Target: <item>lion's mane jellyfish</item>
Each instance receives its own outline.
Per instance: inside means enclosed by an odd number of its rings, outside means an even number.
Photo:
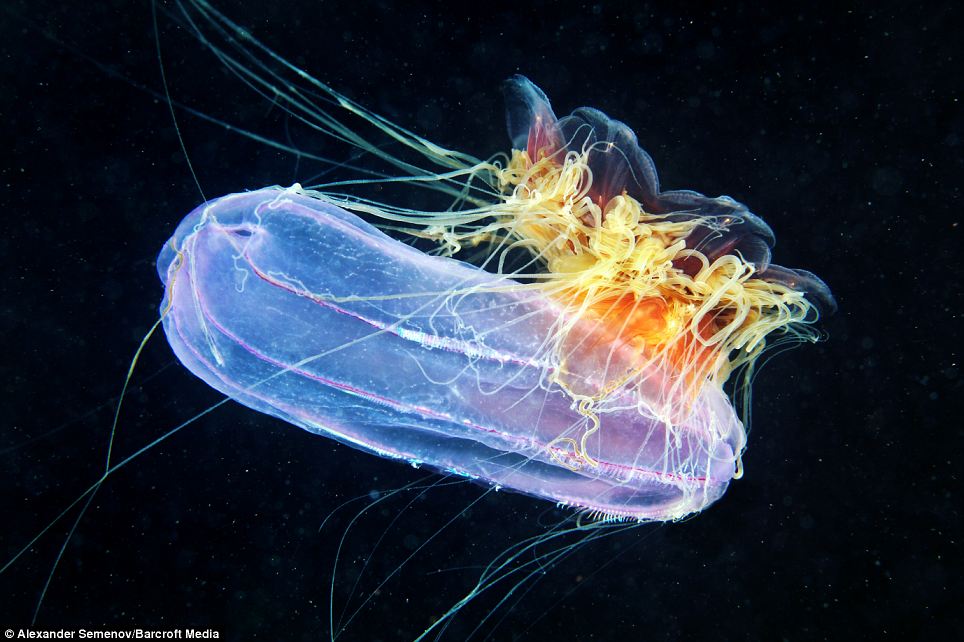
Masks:
[[[186,218],[159,256],[158,269],[166,288],[162,309],[167,338],[182,363],[207,383],[245,405],[360,449],[550,500],[608,518],[669,521],[701,510],[722,495],[731,479],[739,475],[746,430],[731,400],[744,397],[755,362],[769,345],[818,338],[812,322],[835,306],[828,288],[813,274],[772,265],[773,232],[761,219],[730,197],[710,198],[693,191],[660,191],[654,164],[627,126],[587,107],[558,120],[543,92],[519,75],[506,83],[511,153],[485,162],[440,148],[338,96],[338,103],[443,169],[434,178],[396,162],[415,181],[433,180],[455,202],[444,212],[415,211],[293,186],[233,194],[203,204]],[[329,130],[341,127],[326,115]]]

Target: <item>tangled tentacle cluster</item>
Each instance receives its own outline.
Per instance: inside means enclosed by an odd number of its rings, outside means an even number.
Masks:
[[[592,320],[592,330],[573,331],[573,336],[562,339],[569,375],[578,375],[580,368],[573,357],[584,357],[591,349],[605,343],[611,350],[632,349],[634,370],[657,363],[675,376],[671,388],[663,391],[669,399],[692,399],[706,380],[722,385],[734,370],[755,360],[767,345],[766,336],[781,331],[803,339],[814,335],[808,324],[816,316],[804,292],[759,277],[756,266],[738,253],[724,254],[712,260],[686,241],[696,230],[730,223],[711,216],[678,217],[649,213],[637,199],[624,192],[607,199],[593,198],[593,175],[587,150],[541,154],[533,161],[526,150],[515,150],[499,178],[505,197],[497,212],[517,247],[525,247],[545,265],[547,275],[539,283],[579,318]],[[608,354],[610,373],[594,390],[571,386],[579,393],[598,398],[627,373],[614,365],[614,354]]]

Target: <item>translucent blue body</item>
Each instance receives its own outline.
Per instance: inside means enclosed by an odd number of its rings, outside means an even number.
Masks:
[[[572,396],[553,381],[553,335],[564,314],[554,302],[507,279],[451,259],[430,256],[394,239],[345,210],[292,189],[270,188],[221,198],[202,205],[185,218],[158,258],[158,270],[167,290],[161,306],[167,338],[181,362],[201,379],[244,405],[285,420],[304,429],[389,458],[405,460],[579,508],[635,519],[673,519],[702,509],[725,492],[744,442],[744,430],[721,390],[707,385],[685,418],[675,425],[648,406],[644,385],[628,382],[595,408],[600,427],[585,440],[587,461],[569,446],[587,432],[590,420]]]

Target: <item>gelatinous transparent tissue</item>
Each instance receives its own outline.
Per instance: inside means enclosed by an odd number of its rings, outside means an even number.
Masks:
[[[683,416],[675,417],[657,407],[646,391],[667,374],[655,370],[628,380],[588,412],[553,377],[558,362],[557,327],[572,322],[558,304],[533,289],[452,259],[428,255],[390,237],[353,214],[296,189],[270,188],[211,200],[187,216],[159,257],[158,269],[167,289],[162,307],[168,340],[183,364],[209,384],[243,404],[313,432],[386,457],[400,459],[591,511],[638,519],[669,519],[698,511],[722,495],[734,475],[744,442],[744,428],[719,386],[705,386]],[[584,458],[569,447],[584,437]]]

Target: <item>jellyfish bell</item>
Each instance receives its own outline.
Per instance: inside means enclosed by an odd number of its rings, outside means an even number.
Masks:
[[[707,384],[721,387],[735,370],[751,367],[767,345],[767,337],[814,340],[818,337],[812,326],[821,312],[832,313],[836,305],[828,287],[816,275],[771,264],[771,251],[776,239],[770,227],[744,205],[727,196],[712,198],[691,190],[661,191],[654,163],[628,127],[593,108],[580,108],[557,120],[544,93],[518,75],[505,83],[510,137],[519,145],[500,178],[507,194],[506,208],[515,221],[515,232],[531,241],[553,276],[544,282],[554,295],[594,317],[621,341],[633,344],[637,361],[662,363],[668,373],[659,393],[647,395],[653,405],[668,409],[678,421],[688,412],[687,406]]]

